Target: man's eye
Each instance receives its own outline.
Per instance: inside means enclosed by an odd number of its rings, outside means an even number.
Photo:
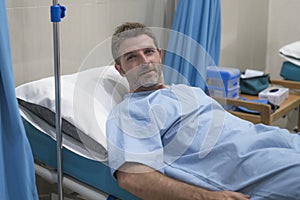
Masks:
[[[128,56],[126,60],[128,61],[133,59],[134,58],[136,57],[133,55],[129,55],[131,56]]]
[[[156,51],[153,49],[146,49],[145,52],[145,54],[152,54]]]

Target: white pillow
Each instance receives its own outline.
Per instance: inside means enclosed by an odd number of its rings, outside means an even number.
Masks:
[[[62,118],[72,124],[85,134],[101,145],[105,149],[107,149],[106,140],[106,127],[105,129],[106,120],[111,109],[122,100],[124,95],[128,93],[129,89],[127,81],[115,70],[114,66],[106,66],[91,69],[69,75],[65,75],[61,77],[61,114]],[[24,84],[16,88],[16,96],[21,100],[47,108],[53,112],[55,112],[55,94],[54,77],[50,77]],[[81,137],[83,143],[88,143],[85,137]],[[87,148],[90,149],[89,144],[87,144]]]
[[[279,51],[281,56],[285,58],[287,60],[299,66],[300,66],[300,41],[296,41],[296,42],[291,43],[282,47]]]

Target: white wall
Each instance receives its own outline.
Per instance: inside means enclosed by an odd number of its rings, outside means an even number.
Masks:
[[[67,15],[60,24],[61,34],[61,73],[65,74],[78,71],[81,64],[95,46],[109,38],[113,32],[115,27],[126,21],[137,21],[142,22],[149,26],[155,26],[162,27],[165,22],[164,17],[165,1],[159,0],[62,0],[58,2],[67,7]],[[54,74],[53,63],[53,45],[52,24],[50,21],[50,7],[52,4],[52,0],[6,0],[10,35],[13,66],[16,86],[23,83],[52,75]]]
[[[269,0],[221,0],[222,8],[222,30],[221,45],[220,66],[226,66],[237,67],[243,70],[247,68],[262,70],[264,71],[267,46],[268,15],[269,5]]]
[[[278,55],[278,50],[283,46],[292,42],[300,40],[300,0],[270,0],[269,20],[268,29],[268,41],[266,63],[266,70],[270,73],[272,77],[279,78],[280,70],[284,59]]]
[[[281,47],[294,41],[300,40],[300,26],[299,22],[300,16],[300,0],[222,0],[222,35],[221,50],[220,65],[225,66],[239,67],[242,70],[249,68],[261,70],[271,74],[271,78],[280,78],[280,71],[283,60],[279,55],[278,52]]]
[[[221,0],[222,8],[222,30],[220,64],[222,66],[238,67],[242,70],[249,68],[263,70],[270,73],[274,78],[279,76],[282,59],[277,53],[280,47],[293,41],[300,40],[300,27],[299,23],[300,15],[300,0]],[[164,27],[170,27],[170,20],[175,0],[62,0],[58,2],[67,7],[67,17],[61,21],[61,70],[63,74],[76,72],[90,51],[98,44],[110,37],[115,27],[125,21],[139,21],[151,26]],[[51,0],[7,0],[7,8],[15,81],[16,85],[48,76],[53,75],[53,61],[52,24],[50,20],[50,12]],[[167,20],[165,10],[168,14]]]

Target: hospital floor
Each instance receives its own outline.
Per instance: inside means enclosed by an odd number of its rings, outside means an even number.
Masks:
[[[41,177],[36,175],[36,183],[38,192],[39,200],[56,200],[58,199],[57,190],[57,184],[53,184],[49,183],[41,178]],[[64,195],[64,200],[87,200],[87,199],[72,191],[65,188],[64,187],[64,192],[63,197]]]

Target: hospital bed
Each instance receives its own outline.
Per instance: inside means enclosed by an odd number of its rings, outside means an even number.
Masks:
[[[107,153],[105,131],[105,127],[106,119],[111,108],[119,102],[128,91],[128,86],[126,81],[117,72],[112,65],[111,66],[97,67],[61,77],[61,106],[63,142],[62,158],[63,182],[64,187],[68,188],[89,199],[137,199],[136,197],[119,187],[116,180],[111,176],[110,169],[107,163]],[[57,182],[56,171],[56,150],[55,115],[54,78],[53,76],[21,85],[16,88],[16,94],[18,99],[20,111],[28,139],[30,143],[35,161],[35,168],[36,174],[51,183]]]

